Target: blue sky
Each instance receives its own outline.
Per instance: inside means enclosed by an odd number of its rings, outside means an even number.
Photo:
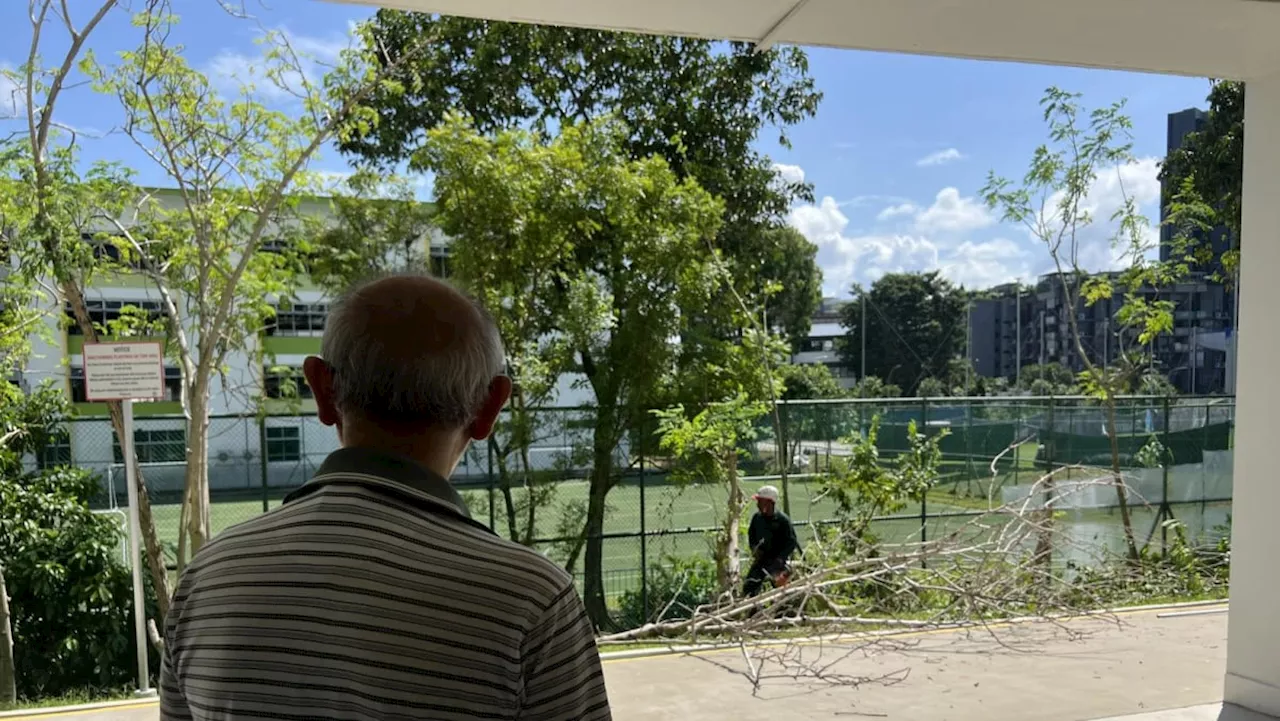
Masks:
[[[1051,268],[1049,257],[1022,229],[999,223],[975,198],[989,171],[1019,178],[1032,151],[1045,137],[1038,101],[1045,88],[1052,85],[1084,94],[1087,106],[1103,105],[1125,97],[1134,125],[1136,162],[1100,178],[1090,199],[1096,217],[1104,219],[1119,202],[1120,177],[1154,225],[1158,216],[1157,162],[1164,152],[1167,113],[1193,106],[1202,106],[1209,84],[1203,79],[824,49],[810,50],[811,70],[825,96],[817,117],[792,130],[793,149],[777,147],[770,136],[761,146],[785,173],[813,182],[818,202],[794,208],[789,220],[818,246],[827,295],[846,295],[852,282],[869,282],[885,272],[939,268],[955,281],[972,288],[1032,277]],[[245,8],[257,18],[251,22],[226,15],[213,0],[179,3],[184,18],[175,39],[186,45],[188,61],[228,82],[246,75],[261,50],[253,43],[262,26],[286,30],[297,45],[322,58],[346,46],[350,24],[370,14],[368,8],[307,0],[245,0]],[[58,120],[89,133],[109,130],[117,120],[114,101],[80,87],[67,93]],[[124,136],[115,134],[85,140],[86,157],[118,160],[138,169],[141,182],[163,184],[163,177]],[[137,36],[124,14],[118,13],[98,31],[90,45],[102,57],[135,45]],[[1107,242],[1108,230],[1099,226],[1086,236],[1081,258],[1094,270],[1115,263]],[[10,36],[26,38],[25,2],[0,2],[0,27],[24,29]],[[0,47],[0,66],[17,66],[25,49],[12,42]],[[342,172],[343,160],[332,152],[317,161],[321,169]],[[11,111],[8,94],[0,91],[0,113]]]

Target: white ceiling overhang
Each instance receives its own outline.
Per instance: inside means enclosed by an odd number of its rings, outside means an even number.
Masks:
[[[1265,0],[345,0],[361,4],[492,19],[748,41],[766,45],[777,43],[1109,68],[1238,79],[1267,76],[1280,71],[1280,2]]]

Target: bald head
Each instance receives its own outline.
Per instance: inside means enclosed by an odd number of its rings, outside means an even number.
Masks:
[[[329,379],[332,406],[343,416],[353,415],[375,424],[458,429],[471,423],[487,401],[493,380],[503,374],[504,359],[502,345],[492,319],[476,303],[443,281],[419,275],[394,275],[360,285],[352,289],[334,305],[328,318],[322,344],[322,356],[332,374]]]

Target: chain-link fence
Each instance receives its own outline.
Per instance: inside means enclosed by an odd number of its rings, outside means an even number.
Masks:
[[[836,507],[821,495],[822,477],[876,424],[878,453],[886,463],[908,448],[908,430],[941,435],[942,464],[935,488],[897,514],[877,519],[873,530],[886,541],[934,537],[1020,494],[1048,470],[1074,464],[1108,467],[1116,457],[1135,496],[1134,524],[1158,544],[1164,519],[1180,518],[1193,536],[1209,535],[1229,520],[1234,402],[1231,398],[1124,398],[1112,412],[1087,398],[884,399],[786,402],[758,420],[754,438],[742,446],[737,469],[748,492],[766,483],[781,487],[784,507],[801,529],[833,521]],[[606,428],[623,428],[597,440],[597,412],[588,408],[534,410],[519,418],[506,417],[494,439],[472,445],[453,477],[473,515],[502,536],[527,543],[581,575],[584,558],[584,526],[592,481],[609,484],[604,525],[600,537],[605,593],[614,601],[627,592],[645,594],[647,571],[674,558],[711,555],[710,543],[728,500],[724,484],[704,482],[658,450],[653,415],[613,420]],[[210,418],[208,464],[214,534],[266,511],[313,475],[326,456],[338,447],[336,435],[311,415]],[[176,542],[185,472],[186,432],[182,417],[149,417],[136,419],[135,441],[161,541]],[[122,459],[108,419],[76,418],[64,443],[50,448],[41,462],[68,462],[98,471],[103,481],[99,507],[108,512],[127,503]],[[1061,509],[1074,535],[1116,545],[1121,538],[1114,494],[1099,486]]]

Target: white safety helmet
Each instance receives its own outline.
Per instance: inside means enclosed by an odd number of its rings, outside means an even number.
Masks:
[[[755,500],[768,500],[777,504],[779,497],[779,492],[777,488],[771,485],[766,485],[761,487],[753,497]]]

